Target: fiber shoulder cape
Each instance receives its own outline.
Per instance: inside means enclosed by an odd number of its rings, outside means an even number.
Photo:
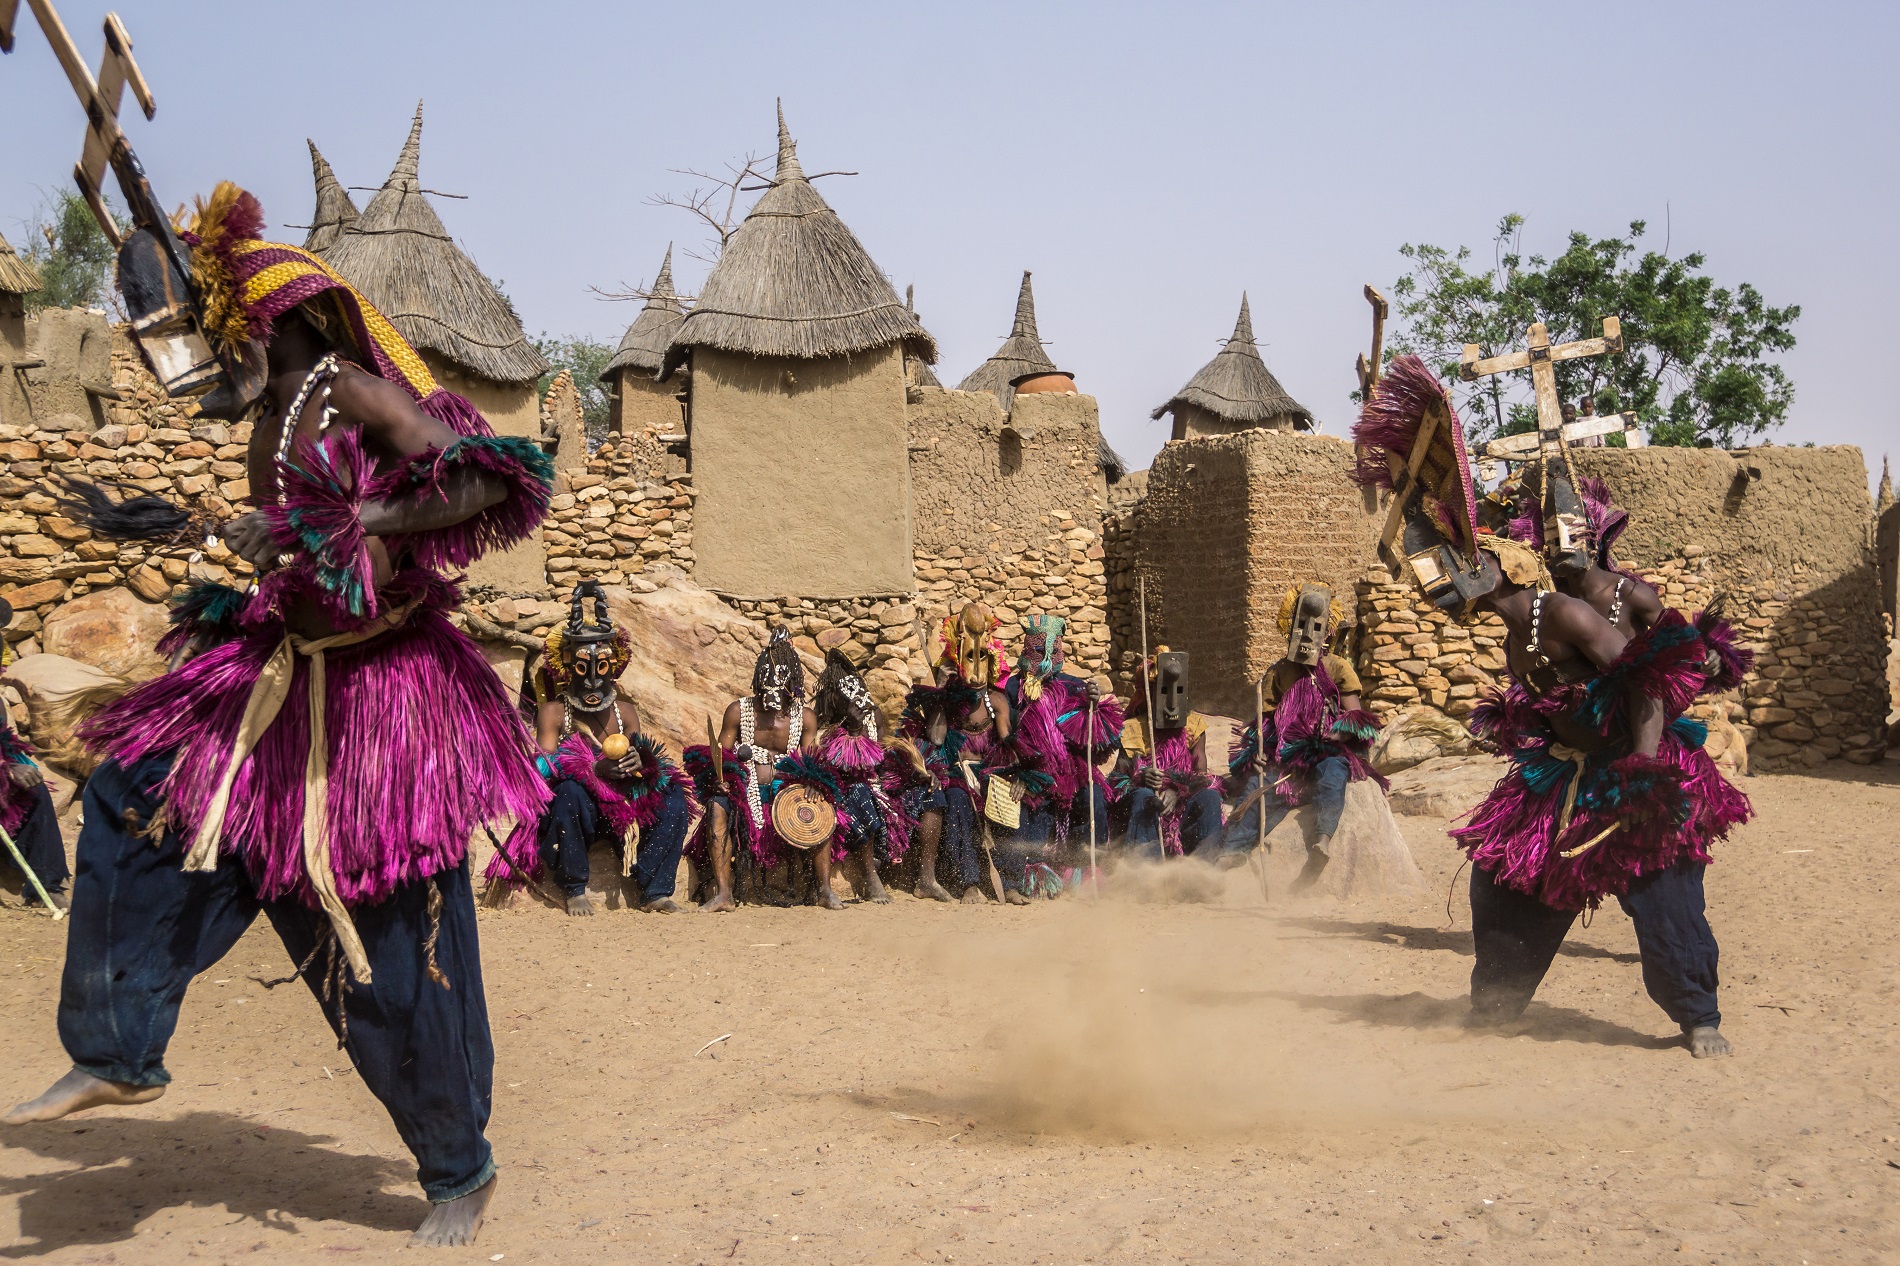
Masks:
[[[577,731],[564,740],[550,759],[558,777],[577,780],[593,798],[610,831],[623,839],[636,828],[643,831],[657,825],[666,795],[681,781],[680,770],[667,756],[662,745],[643,732],[630,736],[631,751],[640,757],[640,771],[622,783],[602,780],[594,770],[601,751],[589,735]],[[485,879],[514,887],[526,880],[540,880],[544,868],[537,845],[539,818],[521,820],[484,871]],[[688,792],[688,812],[699,812]]]
[[[1684,860],[1708,863],[1711,845],[1753,815],[1747,797],[1723,777],[1703,748],[1707,727],[1682,715],[1698,694],[1737,683],[1749,660],[1720,618],[1701,612],[1691,621],[1672,608],[1651,628],[1631,640],[1616,661],[1598,676],[1535,700],[1518,685],[1489,694],[1470,717],[1471,730],[1497,744],[1511,759],[1510,769],[1452,838],[1499,882],[1559,909],[1594,908],[1606,896],[1624,895],[1634,880]],[[1642,757],[1630,749],[1625,692],[1632,689],[1660,702],[1666,723],[1656,758]],[[1559,741],[1549,718],[1565,712],[1608,740],[1596,753],[1580,753]]]
[[[1381,725],[1375,716],[1363,710],[1344,710],[1338,687],[1322,663],[1313,666],[1284,691],[1274,710],[1264,718],[1272,761],[1280,769],[1271,792],[1290,807],[1306,804],[1313,794],[1319,764],[1335,755],[1347,761],[1351,781],[1373,780],[1384,790],[1388,781],[1373,768],[1367,755]],[[1261,746],[1256,724],[1249,722],[1237,735],[1230,750],[1228,794],[1240,795],[1253,771],[1253,761]]]

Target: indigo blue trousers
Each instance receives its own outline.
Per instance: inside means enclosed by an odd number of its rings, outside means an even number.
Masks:
[[[27,814],[13,833],[13,839],[28,865],[49,893],[63,889],[71,877],[49,788],[43,783],[29,791],[15,793],[27,795],[32,802]],[[8,870],[17,869],[10,854],[0,849],[0,866]],[[29,882],[24,888],[28,902],[36,903],[38,899]],[[0,767],[0,778],[5,776],[5,769]]]
[[[181,868],[186,842],[173,830],[156,842],[139,836],[122,814],[132,809],[138,824],[150,823],[158,808],[157,786],[169,770],[170,757],[160,755],[127,768],[108,760],[87,780],[58,1017],[60,1039],[77,1068],[99,1078],[142,1086],[166,1085],[172,1078],[163,1061],[189,983],[230,951],[261,911],[270,921],[294,964],[303,964],[330,929],[325,916],[292,901],[261,902],[242,863],[226,855],[213,872],[188,874]],[[491,1110],[493,1057],[467,862],[462,867],[405,885],[382,904],[356,906],[351,912],[369,958],[373,983],[350,985],[342,996],[348,1031],[342,1043],[367,1088],[382,1102],[418,1164],[418,1179],[431,1201],[448,1201],[483,1186],[496,1171],[484,1132]],[[426,954],[431,887],[443,896],[435,959],[450,988],[429,979]],[[321,1000],[326,955],[319,954],[303,976],[334,1031],[340,1031],[334,1005]]]
[[[565,895],[575,896],[585,892],[590,876],[589,850],[597,835],[608,828],[592,795],[579,780],[563,778],[553,783],[553,797],[537,831],[537,845],[543,864],[555,878]],[[633,877],[645,903],[673,895],[691,813],[685,790],[677,782],[664,794],[659,818],[652,828],[641,830]],[[622,842],[613,841],[618,850]]]
[[[1330,838],[1337,830],[1343,810],[1345,793],[1350,781],[1350,766],[1343,757],[1333,756],[1319,762],[1315,769],[1315,787],[1313,801],[1317,809],[1316,836]],[[1266,796],[1258,800],[1244,813],[1236,813],[1226,824],[1223,840],[1224,850],[1246,852],[1256,847],[1260,835],[1258,816],[1264,809],[1266,816],[1265,831],[1270,834],[1295,807],[1287,805],[1270,790]],[[1261,776],[1254,773],[1247,781],[1242,798],[1252,793]]]
[[[1145,786],[1135,788],[1129,795],[1128,806],[1127,844],[1137,855],[1158,861],[1162,855],[1161,824],[1161,802],[1159,794]],[[1184,854],[1192,854],[1204,842],[1220,840],[1222,835],[1221,813],[1222,799],[1218,789],[1206,788],[1189,798],[1184,807],[1181,825],[1181,843]]]

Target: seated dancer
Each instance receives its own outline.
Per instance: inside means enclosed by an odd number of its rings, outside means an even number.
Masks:
[[[1002,689],[1001,642],[994,634],[1001,622],[983,604],[973,602],[943,621],[934,685],[916,684],[910,689],[900,721],[899,735],[917,749],[930,779],[927,785],[914,786],[902,795],[906,813],[915,820],[919,859],[915,896],[946,902],[955,899],[937,878],[937,861],[943,848],[964,902],[983,903],[978,807],[982,767],[1011,737],[1009,700]]]
[[[837,827],[830,845],[830,863],[855,862],[859,872],[852,885],[865,898],[880,905],[891,903],[879,874],[880,866],[901,861],[908,847],[913,826],[898,797],[906,786],[927,782],[913,763],[914,749],[904,742],[888,750],[880,740],[880,720],[872,697],[860,674],[867,657],[864,648],[844,629],[824,631],[817,640],[827,659],[814,691],[814,710],[821,736],[815,753],[792,753],[777,763],[778,786],[809,785],[829,802],[837,813]],[[829,884],[822,884],[819,898],[824,901]]]
[[[1230,759],[1230,782],[1242,799],[1224,829],[1222,866],[1241,865],[1262,836],[1261,813],[1268,834],[1295,808],[1312,801],[1318,807],[1314,838],[1308,841],[1306,863],[1292,886],[1297,891],[1312,887],[1329,865],[1351,782],[1372,779],[1384,790],[1386,782],[1369,763],[1368,752],[1380,723],[1361,707],[1361,683],[1350,661],[1326,649],[1343,616],[1328,586],[1311,582],[1290,586],[1278,616],[1279,627],[1288,639],[1288,652],[1267,671],[1260,688],[1266,743],[1252,721],[1242,730]]]
[[[1204,842],[1219,840],[1221,832],[1222,797],[1215,779],[1209,774],[1205,750],[1206,718],[1187,707],[1188,655],[1159,645],[1148,662],[1136,664],[1135,696],[1120,737],[1118,762],[1111,781],[1118,791],[1117,812],[1126,819],[1126,843],[1140,855],[1151,860],[1192,854]],[[1152,694],[1157,721],[1151,727],[1146,712]]]
[[[1061,889],[1048,863],[1063,860],[1073,838],[1080,834],[1085,851],[1093,799],[1094,844],[1105,848],[1110,838],[1106,778],[1086,759],[1090,750],[1098,762],[1114,752],[1125,720],[1119,701],[1105,694],[1094,677],[1086,680],[1063,672],[1065,620],[1054,615],[1033,615],[1023,622],[1023,645],[1014,671],[1003,687],[1010,704],[1015,765],[992,764],[991,776],[1016,779],[1022,804],[1020,826],[998,838],[998,867],[1012,900],[1026,900],[1031,890],[1053,896]]]
[[[53,906],[63,909],[69,906],[66,888],[70,873],[50,791],[32,755],[33,747],[13,731],[9,717],[0,711],[0,762],[6,769],[0,780],[0,828],[5,830]],[[41,899],[31,880],[22,874],[23,894],[29,904],[38,904]],[[0,628],[10,623],[13,615],[11,605],[0,598]],[[11,852],[0,852],[0,869],[18,869]],[[4,643],[0,643],[0,667],[11,657]]]
[[[535,819],[547,800],[526,725],[477,646],[447,621],[460,595],[443,573],[528,535],[548,507],[552,468],[532,440],[496,437],[470,403],[442,389],[386,318],[313,254],[258,239],[264,217],[252,196],[225,182],[197,209],[186,277],[154,228],[141,224],[121,249],[116,277],[138,333],[179,294],[194,295],[192,316],[216,349],[223,379],[200,404],[203,415],[238,419],[262,401],[248,451],[251,495],[262,507],[223,525],[223,538],[261,573],[252,591],[198,597],[174,635],[202,650],[93,715],[81,734],[103,760],[87,782],[58,1028],[75,1067],[43,1095],[11,1110],[7,1122],[51,1120],[83,1108],[153,1101],[171,1080],[164,1058],[190,980],[216,963],[264,912],[365,1083],[392,1115],[434,1208],[412,1243],[472,1243],[494,1188],[496,1170],[485,1134],[494,1065],[465,847],[475,829],[491,818]],[[166,349],[140,344],[150,362],[177,368]]]
[[[490,861],[485,878],[508,887],[536,880],[542,868],[556,875],[570,916],[590,916],[596,911],[588,891],[590,847],[604,827],[623,860],[623,876],[632,878],[643,912],[678,913],[672,896],[686,833],[696,810],[681,775],[658,742],[642,732],[634,701],[619,696],[615,683],[629,662],[630,646],[628,631],[611,623],[600,582],[584,579],[573,591],[568,620],[549,631],[538,681],[537,737],[542,753],[536,764],[552,788],[552,800],[538,824],[524,821],[515,830],[535,833],[537,867],[519,870],[515,857],[528,850],[513,842]],[[594,601],[594,622],[584,620],[587,598]],[[629,854],[630,833],[638,840]]]
[[[751,693],[726,708],[717,739],[718,752],[707,746],[688,747],[682,756],[706,811],[688,855],[693,860],[695,885],[704,888],[709,870],[715,892],[699,907],[708,913],[736,909],[734,882],[734,830],[741,830],[754,875],[783,861],[783,847],[767,811],[775,786],[775,767],[781,758],[795,752],[812,753],[817,745],[818,725],[812,709],[805,704],[804,669],[786,628],[774,627],[755,664]],[[823,848],[814,850],[818,901],[829,908],[842,908],[829,885],[830,853]]]
[[[1511,758],[1508,771],[1453,837],[1472,859],[1471,901],[1476,959],[1472,973],[1473,1025],[1508,1024],[1526,1008],[1578,913],[1614,895],[1634,923],[1647,992],[1680,1027],[1696,1057],[1728,1055],[1717,1003],[1718,947],[1705,915],[1703,880],[1711,846],[1753,813],[1746,798],[1723,778],[1702,748],[1705,727],[1681,715],[1698,693],[1736,685],[1749,662],[1718,615],[1704,611],[1691,620],[1671,608],[1632,638],[1586,602],[1556,592],[1545,557],[1527,544],[1478,532],[1459,425],[1442,386],[1423,362],[1404,356],[1394,361],[1354,430],[1368,458],[1356,474],[1363,483],[1389,487],[1407,462],[1428,410],[1456,446],[1455,468],[1410,487],[1402,551],[1408,571],[1434,605],[1447,611],[1493,610],[1506,624],[1510,690],[1491,693],[1472,715],[1470,726]],[[1546,489],[1570,477],[1560,468],[1545,471]]]

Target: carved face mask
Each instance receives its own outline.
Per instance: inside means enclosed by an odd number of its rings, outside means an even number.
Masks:
[[[600,641],[578,645],[570,652],[571,677],[567,689],[569,700],[576,709],[589,712],[605,710],[614,700],[614,686],[612,674],[613,647],[610,642]]]
[[[1188,718],[1188,654],[1184,652],[1173,652],[1164,647],[1158,647],[1155,656],[1154,705],[1156,728],[1178,729],[1186,726]]]
[[[1293,610],[1286,659],[1297,664],[1318,665],[1324,650],[1330,618],[1331,590],[1324,586],[1312,585],[1302,588]]]
[[[766,647],[756,660],[752,690],[766,710],[776,713],[785,712],[794,701],[803,699],[804,693],[803,668],[787,630],[780,627],[773,630]]]
[[[130,318],[132,334],[146,362],[169,398],[197,398],[201,415],[229,419],[240,418],[261,395],[268,375],[264,344],[253,339],[228,356],[214,353],[203,331],[196,293],[188,281],[184,262],[190,257],[172,230],[141,226],[126,237],[117,256],[116,282]]]

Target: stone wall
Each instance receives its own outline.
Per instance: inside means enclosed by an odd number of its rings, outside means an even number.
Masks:
[[[1115,652],[1139,648],[1139,579],[1147,577],[1149,645],[1164,644],[1191,654],[1191,703],[1201,710],[1236,716],[1252,712],[1252,682],[1285,651],[1276,619],[1287,588],[1302,580],[1328,583],[1353,617],[1356,583],[1374,557],[1381,516],[1373,498],[1349,483],[1352,448],[1339,438],[1255,429],[1233,435],[1169,442],[1148,471],[1148,493],[1137,509],[1111,526],[1120,567],[1111,596]]]
[[[547,554],[545,584],[536,590],[565,595],[579,579],[593,577],[614,585],[651,570],[693,571],[693,479],[649,430],[636,435],[611,437],[587,459],[584,471],[558,475],[549,515],[542,529]]]
[[[1093,397],[1046,394],[1018,395],[1008,416],[993,395],[914,386],[909,393],[909,440],[917,599],[926,656],[943,617],[970,599],[986,602],[1005,621],[1004,638],[1014,646],[1019,620],[1033,613],[1051,613],[1066,618],[1068,655],[1080,670],[1106,672],[1109,647],[1102,486],[1097,457],[1100,436],[1098,407]],[[928,672],[922,657],[913,661],[920,679]]]
[[[37,652],[42,622],[60,602],[123,585],[147,603],[160,603],[185,587],[187,576],[233,582],[249,576],[250,568],[221,546],[206,551],[196,539],[161,548],[101,542],[66,516],[46,490],[57,474],[117,480],[145,491],[160,493],[216,522],[229,517],[249,489],[243,462],[250,425],[201,422],[192,406],[166,400],[130,343],[120,336],[112,344],[111,385],[122,399],[107,402],[107,423],[96,430],[78,415],[66,415],[78,425],[71,431],[0,425],[0,537],[6,544],[0,561],[0,592],[16,609],[5,636],[19,654]]]
[[[1722,450],[1584,448],[1574,456],[1581,473],[1602,477],[1632,522],[1617,548],[1618,560],[1656,585],[1667,604],[1693,613],[1721,593],[1728,614],[1758,658],[1738,695],[1699,710],[1734,723],[1756,769],[1811,765],[1839,757],[1863,763],[1880,758],[1889,701],[1886,673],[1887,644],[1875,567],[1865,470],[1858,448]],[[1380,567],[1359,587],[1366,628],[1358,656],[1371,707],[1383,712],[1425,703],[1461,717],[1502,667],[1502,624],[1490,616],[1461,629],[1414,599],[1411,589],[1391,582]]]

